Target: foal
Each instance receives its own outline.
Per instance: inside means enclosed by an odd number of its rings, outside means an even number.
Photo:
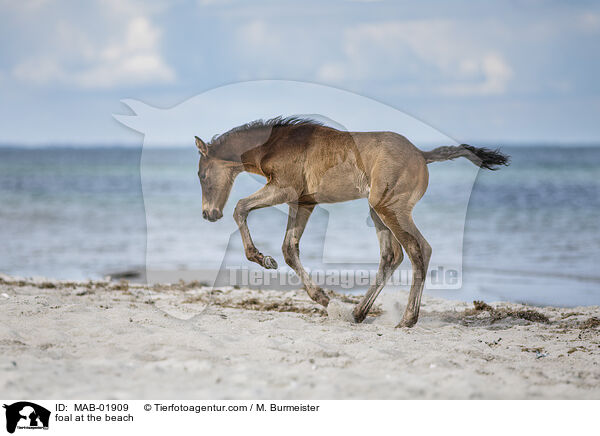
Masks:
[[[200,153],[198,176],[201,184],[203,217],[212,222],[220,218],[236,176],[244,171],[260,175],[268,179],[266,185],[255,193],[239,201],[234,212],[234,218],[239,228],[247,258],[268,269],[277,269],[277,263],[272,257],[263,255],[254,245],[246,221],[248,214],[253,210],[284,203],[290,206],[286,233],[282,249],[285,261],[300,277],[310,297],[317,303],[327,306],[330,300],[321,288],[314,284],[299,260],[299,242],[309,218],[316,204],[341,202],[368,197],[370,213],[376,228],[381,257],[375,283],[369,288],[363,299],[352,311],[356,323],[364,320],[385,283],[402,261],[404,248],[412,264],[413,276],[407,307],[398,327],[411,327],[417,322],[421,298],[432,248],[413,223],[412,209],[424,194],[428,185],[428,163],[464,157],[480,167],[494,170],[497,165],[508,165],[508,157],[496,151],[466,145],[443,147],[427,152],[421,151],[404,137],[392,132],[347,132],[328,127],[309,119],[279,117],[266,121],[256,121],[240,126],[212,139],[208,145],[196,136],[196,144]]]

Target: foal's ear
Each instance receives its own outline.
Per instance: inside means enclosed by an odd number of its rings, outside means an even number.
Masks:
[[[208,148],[207,146],[199,137],[195,136],[195,142],[198,149],[200,153],[201,154],[206,157],[208,154]]]

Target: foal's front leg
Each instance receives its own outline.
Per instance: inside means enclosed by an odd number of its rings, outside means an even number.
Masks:
[[[329,298],[321,288],[312,282],[310,276],[302,266],[299,255],[299,243],[308,220],[314,208],[314,205],[301,205],[290,203],[289,208],[289,214],[285,238],[282,247],[284,258],[286,262],[299,276],[307,292],[312,300],[326,307],[329,305]]]
[[[258,264],[267,269],[276,269],[278,266],[276,261],[270,256],[264,256],[255,246],[252,240],[247,224],[247,215],[253,210],[276,205],[290,201],[293,197],[290,192],[275,185],[267,184],[257,192],[239,201],[236,206],[233,216],[239,228],[246,256],[249,260]]]

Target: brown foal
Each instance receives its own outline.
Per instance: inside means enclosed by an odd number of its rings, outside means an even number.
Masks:
[[[284,203],[289,204],[289,216],[282,250],[286,263],[297,273],[309,295],[316,302],[326,307],[330,301],[323,289],[314,284],[300,262],[299,253],[299,242],[309,218],[316,204],[341,202],[367,197],[379,241],[381,258],[375,282],[353,311],[354,321],[362,323],[388,279],[403,260],[403,248],[411,261],[413,273],[407,307],[398,327],[410,327],[417,323],[421,298],[431,254],[431,247],[413,222],[412,210],[428,188],[428,163],[464,157],[482,168],[491,169],[508,164],[508,157],[497,151],[465,145],[442,147],[426,152],[420,150],[404,137],[394,132],[349,132],[337,130],[309,119],[279,117],[266,121],[255,121],[233,129],[215,138],[207,144],[197,137],[196,142],[200,155],[198,175],[201,183],[203,217],[211,222],[219,219],[230,193],[235,177],[244,171],[264,176],[268,182],[263,188],[238,202],[234,212],[234,218],[239,228],[247,258],[268,269],[277,269],[277,263],[272,257],[263,255],[254,245],[247,224],[247,216],[253,210]]]

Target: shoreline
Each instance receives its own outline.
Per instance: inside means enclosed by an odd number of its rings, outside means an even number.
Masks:
[[[382,292],[373,312],[362,325],[327,316],[327,311],[312,302],[303,290],[287,291],[222,288],[213,290],[197,282],[146,285],[119,281],[65,281],[46,279],[23,279],[0,275],[0,387],[7,398],[95,398],[296,399],[501,399],[600,399],[600,306],[562,308],[529,306],[509,303],[466,303],[424,295],[419,322],[412,329],[395,329],[406,301],[406,292]],[[359,297],[337,294],[340,305],[355,303]]]

